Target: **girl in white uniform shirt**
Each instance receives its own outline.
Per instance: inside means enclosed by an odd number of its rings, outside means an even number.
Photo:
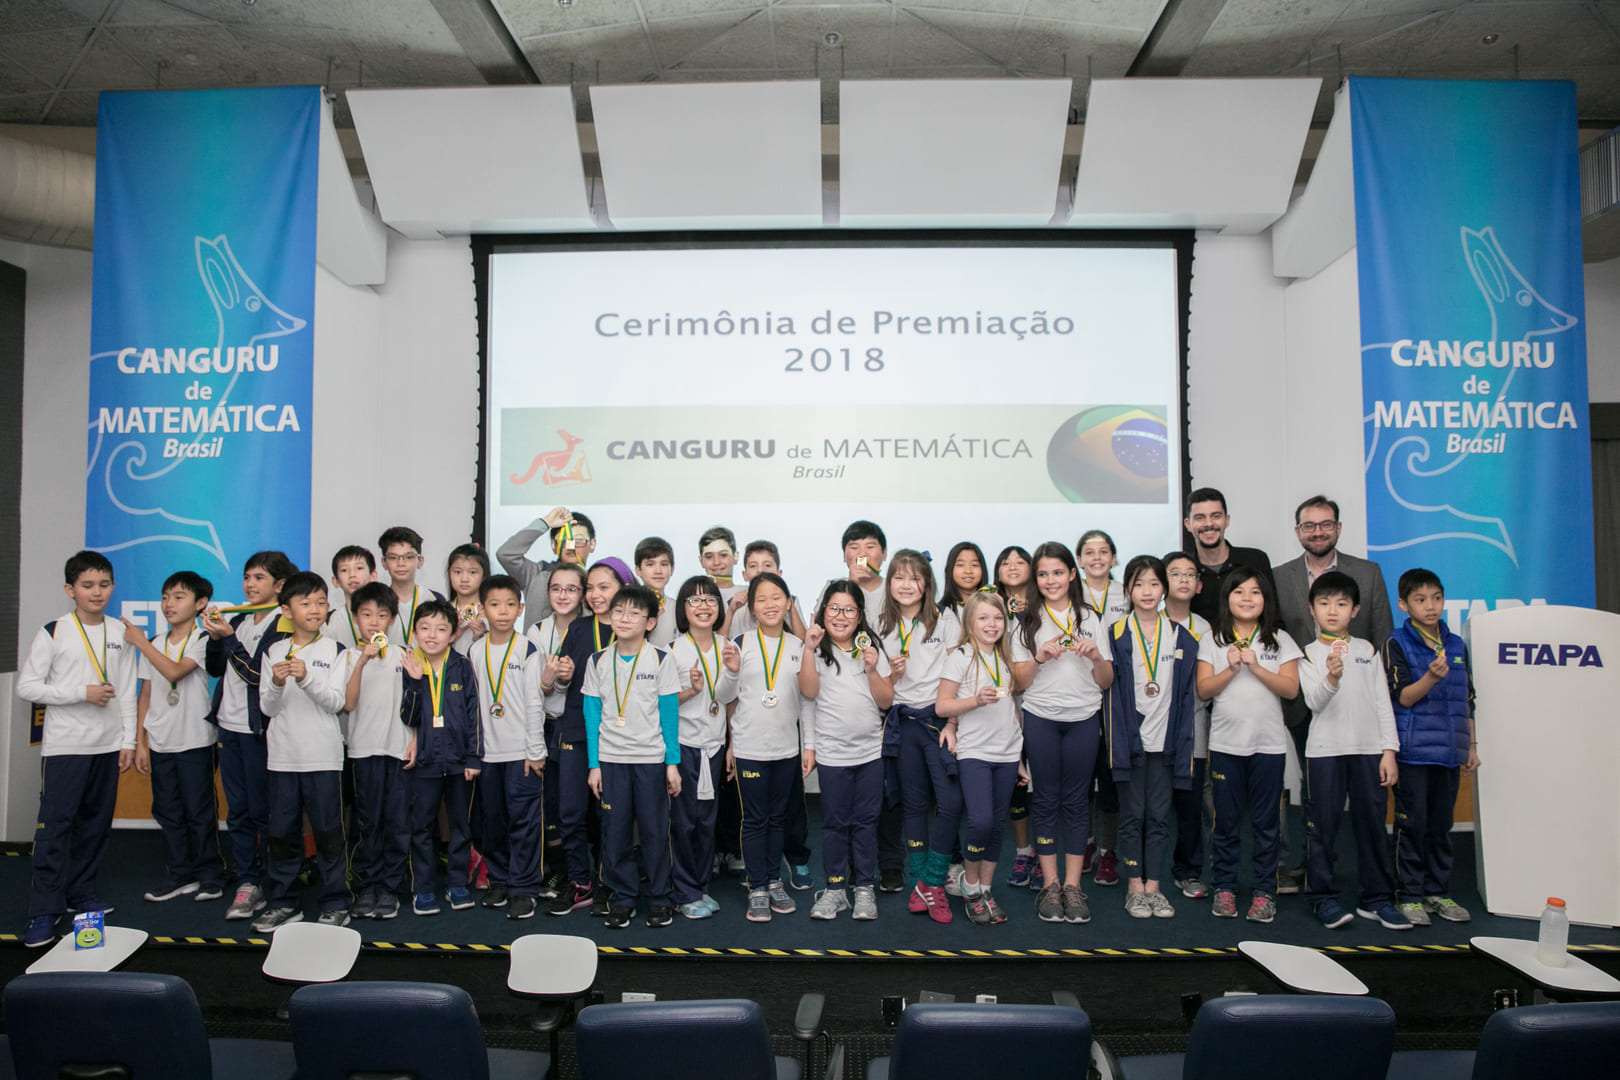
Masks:
[[[864,617],[862,589],[853,581],[835,581],[825,590],[813,624],[808,628],[797,678],[803,703],[803,776],[820,766],[820,802],[823,819],[823,869],[827,885],[812,909],[812,918],[831,919],[850,906],[844,886],[849,877],[854,877],[854,919],[868,920],[877,918],[875,895],[878,870],[877,824],[884,790],[884,714],[894,700],[889,665]]]
[[[1103,693],[1113,682],[1112,662],[1099,648],[1101,640],[1097,615],[1083,603],[1075,559],[1064,544],[1047,541],[1032,553],[1040,604],[1025,615],[1012,647],[1016,688],[1023,691],[1024,735],[1031,776],[1031,809],[1035,845],[1046,884],[1038,897],[1037,914],[1044,921],[1088,922],[1091,914],[1080,886],[1083,853],[1089,833],[1089,797],[1099,740]],[[1058,818],[1062,817],[1066,858],[1060,877],[1058,857]]]
[[[1001,551],[993,565],[992,584],[1003,602],[1008,618],[1008,640],[1015,638],[1021,614],[1034,608],[1038,595],[1033,584],[1033,570],[1028,551],[1017,545],[1011,545]],[[1016,887],[1030,887],[1039,891],[1045,883],[1030,840],[1028,784],[1023,777],[1014,788],[1009,814],[1013,826],[1016,849],[1014,862],[1006,883]],[[1015,687],[1014,700],[1022,700]]]
[[[1251,815],[1253,895],[1247,919],[1268,924],[1274,919],[1279,847],[1278,825],[1285,756],[1290,737],[1285,726],[1281,702],[1298,694],[1297,661],[1303,654],[1287,633],[1278,628],[1277,603],[1270,579],[1253,568],[1239,566],[1221,580],[1216,631],[1201,641],[1196,692],[1213,701],[1209,743],[1216,815],[1212,838],[1213,914],[1218,917],[1236,917],[1237,864],[1241,853],[1240,819],[1245,806]]]
[[[476,544],[469,543],[460,545],[451,551],[447,561],[446,582],[452,604],[457,608],[459,623],[451,647],[465,656],[470,656],[471,647],[488,632],[488,623],[483,617],[479,599],[482,583],[490,575],[490,566],[487,554]]]
[[[547,598],[551,612],[530,627],[525,635],[540,651],[543,657],[540,684],[546,721],[547,770],[543,794],[546,847],[546,875],[540,890],[541,897],[554,896],[565,875],[561,854],[557,720],[566,706],[568,685],[574,672],[574,660],[561,654],[569,627],[584,612],[585,570],[575,563],[561,562],[551,569],[547,584]]]
[[[894,555],[888,574],[886,600],[878,628],[893,676],[894,702],[885,731],[885,749],[896,758],[903,804],[903,833],[907,854],[906,877],[914,883],[908,902],[912,913],[928,912],[936,922],[950,922],[951,914],[944,886],[960,823],[962,804],[954,760],[941,750],[941,722],[934,709],[947,651],[960,642],[960,624],[956,614],[940,611],[933,602],[934,580],[930,562],[919,552],[905,548]],[[927,816],[931,800],[937,812],[931,827]]]
[[[1108,533],[1097,528],[1083,533],[1074,550],[1082,573],[1082,594],[1087,605],[1097,616],[1103,632],[1099,637],[1107,652],[1108,630],[1130,613],[1131,603],[1123,588],[1112,577],[1118,563],[1116,546]],[[1099,754],[1095,777],[1095,794],[1091,819],[1095,837],[1087,845],[1083,870],[1093,870],[1096,885],[1111,886],[1118,883],[1117,838],[1120,804],[1114,778],[1108,766],[1106,751]]]
[[[987,571],[983,553],[977,544],[970,541],[961,541],[953,546],[945,561],[945,578],[938,605],[942,611],[950,611],[960,619],[961,609],[967,597],[987,584]]]
[[[748,921],[769,922],[773,914],[791,914],[797,908],[780,881],[785,814],[794,779],[800,769],[800,696],[798,680],[803,643],[783,626],[793,601],[781,577],[764,571],[750,581],[748,608],[757,624],[753,632],[733,639],[739,651],[738,695],[730,716],[731,745],[727,756],[728,774],[736,773],[742,807],[741,838],[749,888]]]
[[[1022,771],[1023,734],[1019,711],[1010,690],[1013,679],[1013,661],[1007,633],[1008,622],[1003,602],[994,591],[972,593],[963,606],[961,645],[947,655],[938,690],[935,710],[946,722],[940,741],[956,755],[967,824],[966,858],[963,891],[968,918],[978,926],[1007,921],[1007,916],[991,893],[1010,797]]]
[[[1176,819],[1176,837],[1173,854],[1173,872],[1176,885],[1187,899],[1205,899],[1208,893],[1204,880],[1204,822],[1209,732],[1209,702],[1195,695],[1193,771],[1191,788],[1172,791],[1172,804]],[[1190,610],[1190,604],[1200,587],[1197,561],[1185,552],[1175,551],[1164,555],[1167,589],[1164,606],[1165,617],[1188,630],[1198,645],[1213,631],[1206,619]]]
[[[735,643],[720,638],[715,631],[725,604],[722,589],[711,576],[699,575],[684,581],[673,604],[678,634],[673,644],[673,660],[684,681],[679,697],[680,792],[672,799],[670,814],[673,892],[678,912],[689,919],[711,918],[720,907],[707,893],[714,860],[718,781],[723,777],[726,728],[723,707],[736,699],[740,653]]]

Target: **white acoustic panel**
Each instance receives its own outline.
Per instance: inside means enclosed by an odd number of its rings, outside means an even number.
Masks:
[[[331,102],[323,98],[318,156],[317,231],[317,262],[349,286],[377,285],[385,282],[387,231],[369,208],[360,203],[333,121]]]
[[[815,80],[751,83],[596,86],[589,90],[610,220],[619,229],[665,229],[818,228],[822,226],[820,88]]]
[[[1341,86],[1335,97],[1335,110],[1304,191],[1272,229],[1273,274],[1286,278],[1310,278],[1356,246],[1350,103],[1347,86]]]
[[[1178,79],[1095,80],[1091,85],[1086,129],[1069,225],[1079,227],[1191,227],[1253,233],[1263,230],[1286,211],[1321,82],[1318,78],[1284,79]]]
[[[980,227],[1048,225],[1054,215],[1072,79],[985,80],[843,81],[840,85],[840,223],[847,227]]]
[[[589,207],[571,93],[568,87],[519,86],[439,89],[349,90],[347,96],[383,221],[413,240],[480,232],[564,231],[596,228]]]

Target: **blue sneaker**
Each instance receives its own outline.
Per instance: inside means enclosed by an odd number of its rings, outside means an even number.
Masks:
[[[1018,854],[1015,858],[1012,869],[1006,880],[1007,884],[1014,887],[1028,887],[1031,880],[1031,867],[1035,862],[1034,856]]]
[[[463,910],[473,907],[476,903],[470,891],[466,886],[452,886],[447,889],[446,898],[453,910]]]
[[[39,948],[52,944],[58,937],[56,930],[57,917],[52,915],[37,915],[29,919],[24,936],[24,945],[30,948]]]
[[[678,912],[685,918],[694,920],[711,918],[715,913],[701,900],[681,904],[677,908]]]
[[[421,916],[437,915],[441,912],[435,894],[431,892],[420,892],[413,895],[412,907],[414,914]]]
[[[809,865],[790,865],[790,885],[797,890],[809,890],[813,883]]]
[[[1376,921],[1386,929],[1398,931],[1412,929],[1412,923],[1393,902],[1386,902],[1373,911],[1361,908],[1357,908],[1356,915],[1362,918]]]
[[[711,914],[716,914],[720,909],[720,905],[713,897],[708,894],[704,894],[698,902],[708,908]]]
[[[1353,922],[1355,916],[1343,907],[1337,900],[1330,899],[1319,902],[1315,907],[1314,913],[1320,924],[1326,929],[1339,929]]]

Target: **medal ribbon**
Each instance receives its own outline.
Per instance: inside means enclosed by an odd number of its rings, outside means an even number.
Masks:
[[[1192,635],[1195,641],[1201,641],[1201,636],[1194,628],[1194,619],[1190,613],[1186,624],[1184,624]],[[1176,620],[1170,620],[1174,623]]]
[[[75,610],[71,617],[81,636],[82,641],[102,684],[107,684],[109,680],[106,673],[107,633],[106,624],[103,620],[103,640],[101,657],[98,659],[82,622]]]
[[[767,691],[773,691],[781,658],[785,636],[778,636],[778,644],[774,660],[766,662],[767,653],[763,637],[762,629],[756,627],[756,633],[762,657]]]
[[[909,634],[905,628],[903,622],[898,623],[896,628],[900,644],[900,652],[903,657],[909,657],[909,644],[921,619],[914,617]]]
[[[998,688],[1002,686],[1004,676],[1001,668],[999,651],[995,653],[995,665],[994,669],[985,661],[982,651],[975,649],[980,662],[992,679],[994,685]]]
[[[1133,611],[1131,616],[1135,634],[1140,645],[1149,682],[1157,682],[1156,674],[1159,663],[1159,651],[1162,633],[1162,621],[1156,615],[1155,626],[1155,636],[1151,650],[1149,649],[1136,612]]]
[[[414,623],[414,615],[417,608],[419,595],[419,587],[415,587],[413,591],[409,616],[402,627],[402,641],[405,647],[411,647],[411,640]]]
[[[245,604],[222,608],[218,611],[220,615],[243,613],[256,613],[270,610],[279,607],[279,603],[274,601],[257,604]]]
[[[1234,625],[1233,638],[1233,643],[1240,649],[1248,648],[1253,640],[1258,631],[1258,623],[1251,630],[1247,636],[1239,638]]]
[[[184,654],[186,645],[189,640],[189,634],[183,638],[180,644],[178,656],[170,658],[168,653],[169,635],[166,634],[162,646],[162,651],[166,660],[173,660],[178,661]],[[169,683],[170,690],[173,691],[177,689],[177,683],[171,680]]]
[[[488,636],[485,637],[485,662],[488,684],[491,688],[492,702],[492,707],[501,705],[501,697],[507,672],[507,663],[518,636],[514,633],[509,639],[500,667],[501,674],[497,680],[490,668],[490,652]]]
[[[1043,607],[1047,615],[1065,636],[1073,636],[1074,632],[1073,618],[1074,614],[1073,609],[1070,610],[1068,620],[1062,621],[1053,613],[1049,605],[1043,601]]]
[[[621,720],[625,717],[625,703],[619,687],[618,666],[618,657],[616,653],[612,659],[613,667],[615,698],[618,714]],[[639,650],[631,665],[627,679],[626,694],[632,688],[636,670],[642,653]]]
[[[361,639],[351,613],[346,607],[344,613],[350,627],[352,639],[356,646],[363,649],[365,642]]]
[[[689,631],[685,636],[691,641],[698,655],[704,676],[705,681],[711,700],[717,702],[717,696],[715,687],[716,677],[711,674],[703,650],[697,645],[692,635]],[[714,647],[716,655],[716,671],[718,671],[720,663],[719,654],[719,646],[715,642]]]
[[[417,652],[430,686],[430,696],[434,717],[443,717],[442,707],[444,667],[442,661],[439,669],[435,671],[431,662],[419,648]]]
[[[1107,606],[1107,599],[1112,580],[1106,582],[1102,593],[1101,600],[1090,605],[1099,617],[1104,616]],[[1095,595],[1088,582],[1085,588],[1088,597]]]
[[[1413,626],[1418,632],[1422,638],[1430,644],[1437,654],[1442,654],[1444,651],[1444,643],[1442,638],[1431,635],[1414,621]]]

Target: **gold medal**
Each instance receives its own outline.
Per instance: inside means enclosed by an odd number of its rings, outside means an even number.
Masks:
[[[862,631],[855,636],[854,643],[857,650],[863,652],[871,647],[871,638],[866,632]]]
[[[369,639],[371,644],[376,646],[381,650],[386,649],[388,642],[388,638],[385,632],[378,632]]]
[[[491,716],[495,718],[499,718],[503,717],[505,713],[504,706],[497,702],[492,705],[490,711]]]
[[[709,715],[716,716],[720,713],[720,707],[718,701],[711,700],[707,707]]]

